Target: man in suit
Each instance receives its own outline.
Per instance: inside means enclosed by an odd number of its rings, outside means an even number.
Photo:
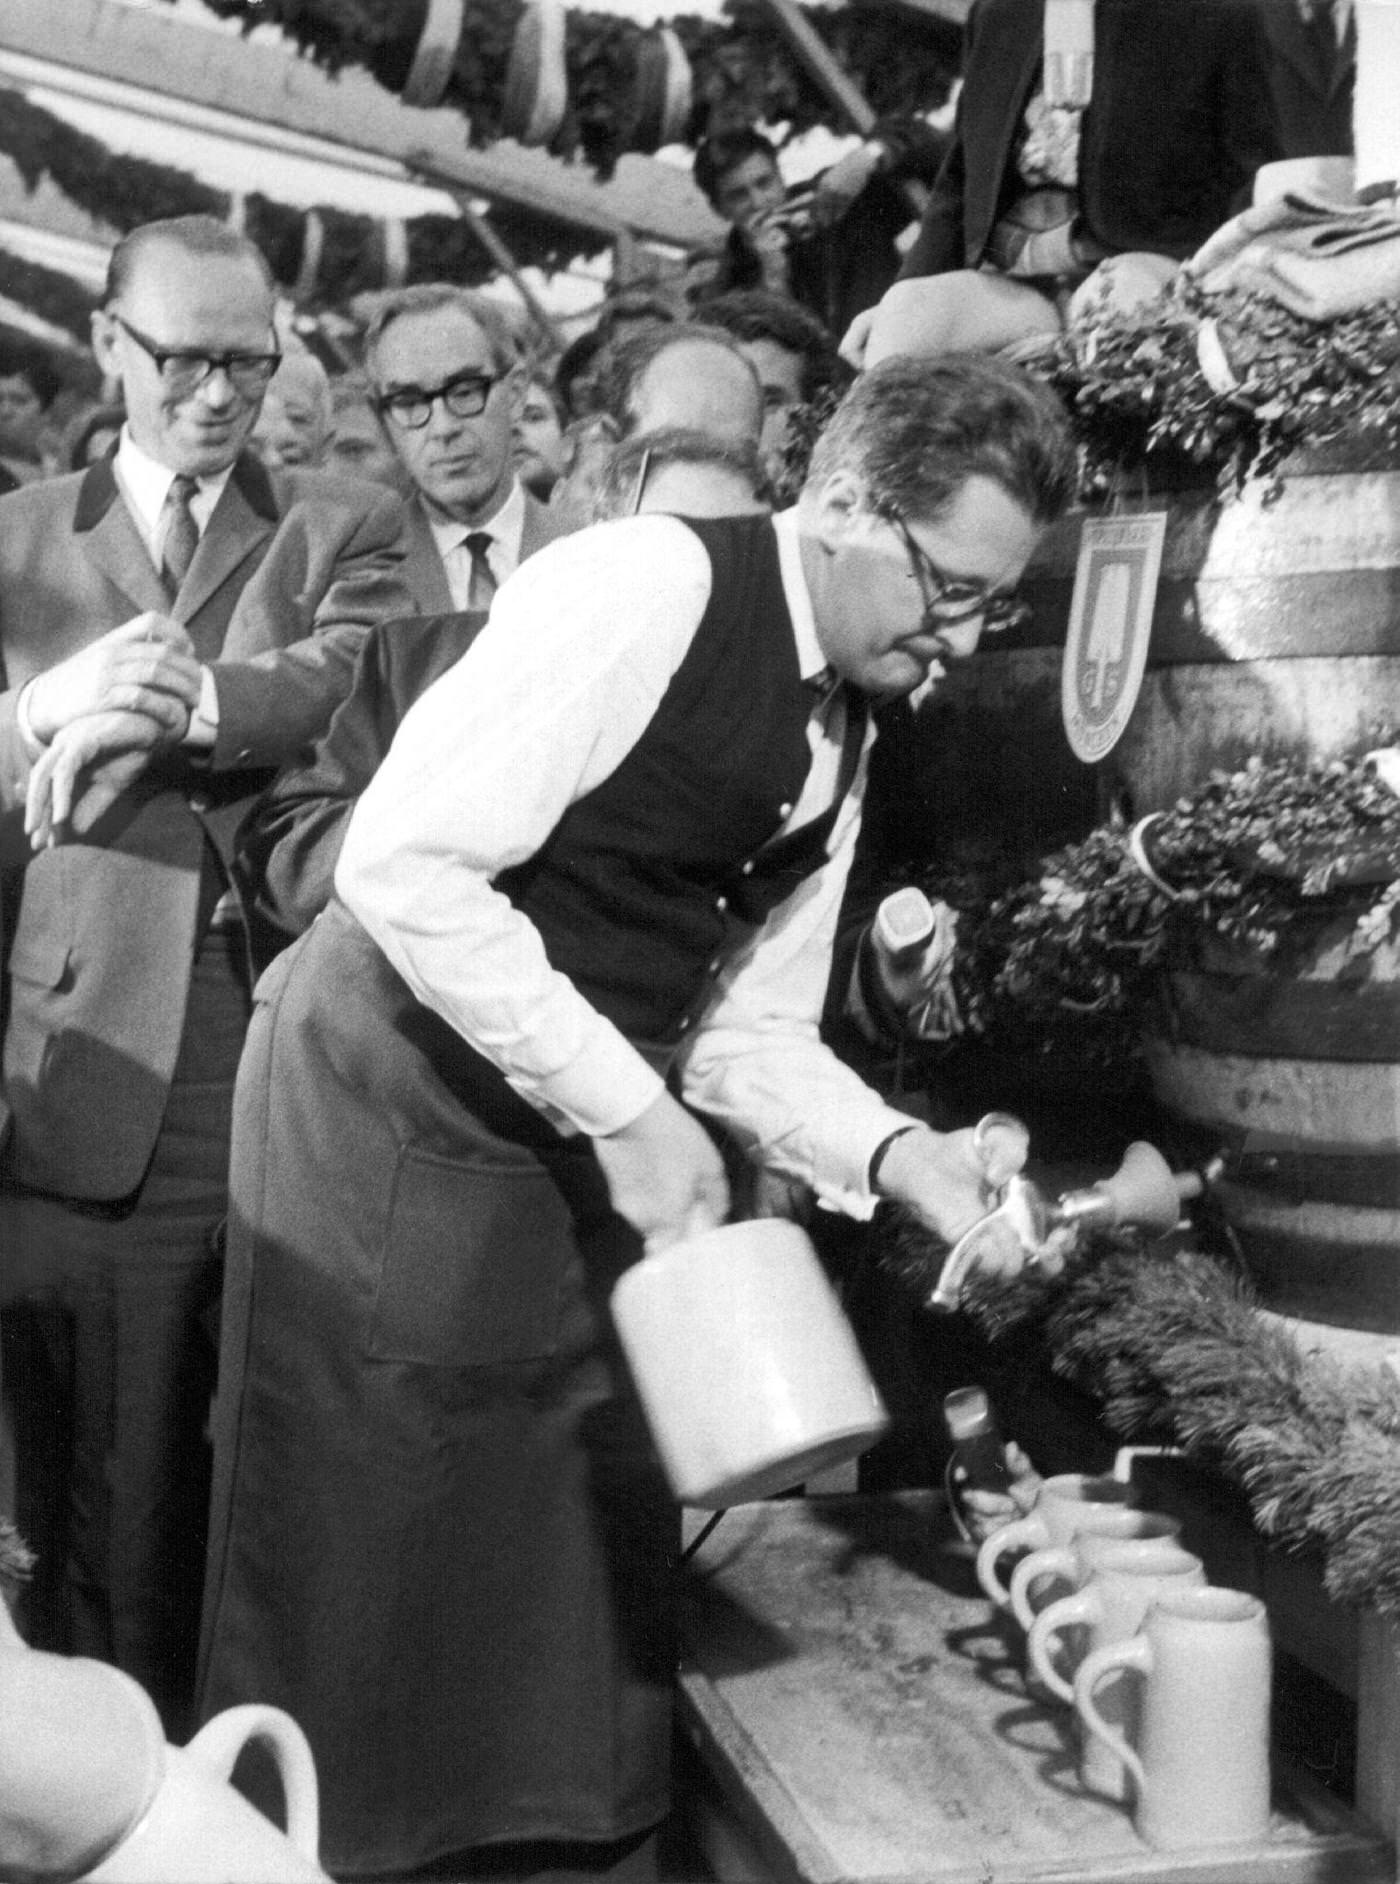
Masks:
[[[963,84],[951,144],[898,279],[876,308],[856,317],[841,346],[849,361],[867,366],[893,352],[933,352],[999,345],[1057,328],[1056,298],[1110,256],[1161,257],[1160,272],[1140,263],[1144,278],[1165,277],[1247,202],[1257,167],[1280,156],[1258,0],[1098,0],[1077,10],[1092,20],[1092,53],[1061,83],[1065,61],[1054,61],[1056,85],[1047,83],[1045,0],[975,0],[966,24]]]
[[[1356,72],[1356,24],[1351,0],[1258,0],[1269,54],[1269,84],[1281,157],[1349,156],[1353,149],[1353,112]]]
[[[254,246],[208,217],[147,224],[117,244],[92,338],[100,367],[121,384],[128,419],[114,456],[81,473],[17,491],[0,505],[0,830],[7,960],[0,1151],[0,1233],[7,1293],[55,1291],[72,1310],[75,1346],[72,1520],[56,1645],[114,1660],[141,1680],[176,1721],[192,1672],[207,1483],[204,1437],[213,1357],[201,1320],[217,1305],[231,1091],[249,1006],[247,943],[230,875],[234,832],[251,797],[326,726],[369,623],[410,611],[397,573],[403,558],[401,505],[386,491],[312,474],[269,472],[245,449],[277,357],[271,277]]]
[[[520,484],[513,462],[514,428],[528,381],[512,331],[500,308],[486,296],[446,284],[424,284],[402,289],[382,299],[365,334],[365,364],[385,432],[414,491],[409,506],[409,555],[404,575],[419,615],[486,610],[496,589],[522,560],[568,527]]]

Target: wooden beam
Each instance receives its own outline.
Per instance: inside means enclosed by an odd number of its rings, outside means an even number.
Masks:
[[[863,94],[849,77],[793,0],[764,0],[765,8],[799,60],[830,101],[843,113],[851,130],[865,136],[876,122],[876,115]]]
[[[257,43],[113,0],[4,0],[0,8],[0,74],[14,82],[63,84],[63,75],[116,103],[123,92],[134,108],[191,123],[199,113],[232,138],[261,134],[264,142],[353,164],[365,158],[449,180],[453,187],[611,237],[623,226],[648,239],[687,249],[713,239],[720,226],[686,173],[642,157],[626,157],[609,185],[537,151],[504,142],[480,152],[466,148],[464,120],[457,111],[408,108],[366,74],[352,70],[332,77],[289,49]]]

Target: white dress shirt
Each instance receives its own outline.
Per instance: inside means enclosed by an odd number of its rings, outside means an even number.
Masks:
[[[497,1067],[516,1091],[562,1127],[601,1136],[630,1124],[661,1094],[662,1080],[624,1036],[549,964],[538,930],[491,885],[495,875],[537,853],[569,805],[606,779],[643,734],[686,653],[710,595],[710,563],[695,533],[673,518],[656,514],[601,524],[555,542],[527,561],[497,596],[489,622],[466,655],[416,702],[350,820],[336,875],[338,892],[415,994]],[[829,861],[777,909],[728,965],[678,1062],[684,1095],[697,1109],[725,1123],[770,1167],[811,1187],[823,1202],[860,1217],[874,1209],[867,1176],[872,1153],[908,1116],[891,1109],[820,1042],[818,1031],[836,922],[858,827],[865,772],[862,760],[829,842]],[[795,514],[775,518],[783,583],[804,678],[825,667],[802,571]],[[830,806],[839,772],[843,713],[813,718],[814,764],[783,829],[796,828]]]
[[[429,513],[430,527],[445,569],[454,608],[460,611],[467,608],[471,582],[471,556],[463,545],[467,534],[483,533],[492,538],[485,557],[498,589],[519,565],[526,510],[524,491],[518,480],[514,480],[509,493],[497,512],[485,522],[467,525]]]

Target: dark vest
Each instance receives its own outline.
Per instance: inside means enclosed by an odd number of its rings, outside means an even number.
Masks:
[[[776,842],[770,842],[799,796],[811,762],[806,730],[814,695],[800,680],[793,630],[782,589],[776,536],[769,518],[687,520],[711,557],[712,594],[693,640],[641,739],[609,778],[570,807],[537,857],[498,878],[498,885],[540,930],[550,962],[632,1040],[661,1044],[675,1041],[692,1021],[711,981],[742,937],[821,864],[834,817],[825,817]]]

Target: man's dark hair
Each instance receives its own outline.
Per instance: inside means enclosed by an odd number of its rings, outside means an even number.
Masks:
[[[726,178],[740,163],[757,154],[767,156],[776,167],[778,162],[777,149],[767,137],[751,127],[738,127],[702,140],[697,149],[692,172],[695,184],[713,205]]]
[[[647,473],[668,464],[681,463],[719,466],[741,475],[756,495],[761,485],[761,470],[755,441],[721,438],[694,428],[668,427],[633,434],[616,445],[599,488],[597,503],[598,515],[625,515],[635,509],[640,485]]]
[[[595,410],[610,414],[626,437],[637,424],[633,401],[637,386],[655,360],[674,347],[706,342],[732,354],[746,373],[753,375],[752,367],[733,336],[723,328],[695,322],[677,322],[661,325],[645,326],[614,341],[604,351],[597,370],[590,403]],[[755,374],[755,398],[762,402]]]
[[[23,339],[0,336],[0,378],[24,378],[42,408],[46,411],[66,383],[64,379],[42,348]]]
[[[163,246],[177,246],[189,255],[251,261],[261,275],[271,298],[276,289],[266,257],[250,238],[210,215],[197,214],[148,222],[131,230],[116,243],[109,259],[103,305],[111,305],[126,291],[148,251]]]
[[[851,376],[850,370],[840,358],[830,333],[818,319],[790,297],[761,289],[731,291],[699,302],[699,311],[708,325],[722,327],[741,342],[769,341],[788,352],[800,355],[802,362],[801,396],[806,402],[831,385],[844,388]]]
[[[1054,521],[1070,503],[1076,483],[1076,456],[1064,408],[1049,388],[1016,367],[987,355],[951,355],[931,359],[891,358],[860,376],[837,408],[814,448],[805,488],[816,488],[837,471],[848,470],[863,481],[870,509],[924,521],[937,520],[971,477],[985,477],[997,485],[1039,526]]]

